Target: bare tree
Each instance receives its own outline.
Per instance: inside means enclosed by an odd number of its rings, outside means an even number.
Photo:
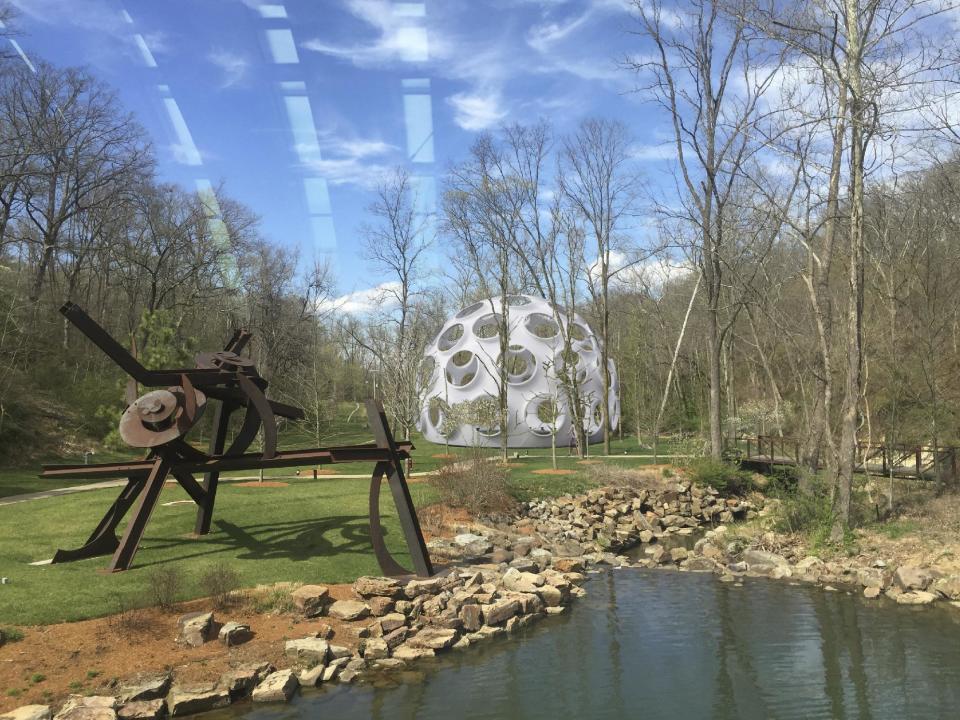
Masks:
[[[638,191],[638,178],[629,164],[630,137],[625,126],[620,122],[601,119],[587,119],[581,123],[576,133],[565,140],[559,182],[564,195],[580,218],[593,242],[596,258],[587,279],[599,318],[604,399],[610,395],[610,283],[615,274],[624,268],[611,265],[618,232],[622,231],[625,219],[632,211]],[[609,401],[601,403],[604,446],[604,454],[610,455],[610,424]]]

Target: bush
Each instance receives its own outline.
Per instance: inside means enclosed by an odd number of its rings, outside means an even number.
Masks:
[[[752,477],[750,473],[739,469],[739,467],[726,462],[714,460],[710,458],[698,458],[693,460],[685,467],[688,478],[693,482],[700,485],[713,487],[722,494],[729,495],[740,495],[744,494],[752,489]]]
[[[17,642],[23,639],[24,635],[20,629],[12,627],[0,627],[0,646],[8,642]]]
[[[780,490],[778,494],[781,504],[775,522],[774,529],[780,532],[795,533],[810,533],[815,541],[828,539],[832,527],[834,516],[831,497],[828,486],[820,479],[813,479],[807,492],[801,492],[795,489]]]
[[[442,502],[452,507],[462,508],[474,515],[507,511],[512,507],[515,501],[509,492],[508,483],[509,471],[497,459],[483,454],[479,449],[472,449],[456,460],[445,462],[429,480],[438,492]]]
[[[178,567],[160,567],[153,569],[147,577],[149,597],[153,605],[167,611],[172,610],[184,586],[183,575]]]
[[[218,562],[205,569],[201,574],[199,580],[201,588],[204,594],[212,599],[216,608],[224,608],[232,602],[234,591],[240,587],[240,576],[230,567],[226,563]]]

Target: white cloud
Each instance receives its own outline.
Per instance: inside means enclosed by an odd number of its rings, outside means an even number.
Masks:
[[[462,128],[469,131],[479,131],[495,126],[506,118],[508,113],[502,106],[502,101],[499,91],[480,91],[472,93],[462,92],[449,97],[447,101],[454,109],[454,118],[457,124]]]
[[[220,48],[216,48],[208,54],[207,59],[222,71],[223,77],[220,87],[227,88],[240,83],[245,77],[250,66],[249,60],[245,57],[236,53]]]
[[[677,158],[677,152],[675,143],[671,141],[662,143],[654,144],[635,145],[630,150],[630,157],[637,160],[644,161],[653,161],[672,160]]]
[[[317,38],[302,42],[302,48],[349,60],[359,66],[366,66],[390,64],[398,61],[423,63],[446,55],[443,44],[428,40],[427,28],[420,24],[411,24],[398,20],[393,11],[393,6],[385,0],[347,0],[347,8],[354,16],[372,26],[378,35],[368,43],[345,45]]]
[[[400,290],[400,283],[396,281],[388,281],[371,288],[355,291],[336,298],[321,301],[318,305],[318,310],[322,312],[337,312],[345,314],[368,314],[380,310],[393,308],[397,303],[397,295]]]
[[[394,155],[399,152],[397,147],[377,139],[351,138],[342,138],[330,132],[320,134],[319,148],[322,152],[309,153],[306,164],[311,171],[324,178],[332,185],[354,185],[365,188],[372,188],[389,172]]]

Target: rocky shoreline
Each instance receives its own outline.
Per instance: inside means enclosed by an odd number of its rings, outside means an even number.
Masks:
[[[814,583],[828,589],[854,589],[868,598],[886,596],[901,604],[920,605],[944,600],[960,608],[960,575],[945,575],[935,569],[895,564],[885,558],[860,557],[827,562],[784,544],[769,530],[746,537],[730,530],[732,523],[755,520],[759,528],[774,509],[760,498],[723,498],[716,490],[678,481],[657,488],[624,486],[600,488],[583,494],[524,503],[513,516],[486,519],[456,528],[452,537],[434,539],[428,544],[432,557],[451,566],[435,578],[402,581],[383,577],[362,577],[353,583],[351,597],[334,599],[325,585],[304,585],[290,590],[290,601],[302,619],[335,619],[338,630],[324,623],[306,636],[284,641],[284,668],[265,662],[242,662],[211,683],[191,683],[170,672],[139,676],[119,682],[109,695],[73,695],[54,713],[49,705],[28,705],[0,716],[2,720],[150,720],[168,715],[176,717],[222,708],[246,698],[256,702],[286,702],[301,688],[314,688],[331,683],[352,683],[409,667],[423,659],[515,632],[547,617],[563,613],[572,600],[584,594],[585,572],[597,566],[665,568],[718,574],[721,581],[734,582],[748,576]],[[191,648],[218,641],[228,648],[248,641],[254,629],[239,622],[216,623],[212,612],[194,612],[179,618],[177,644]]]

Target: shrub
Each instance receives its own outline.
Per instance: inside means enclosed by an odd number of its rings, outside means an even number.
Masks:
[[[2,627],[0,630],[0,646],[7,642],[17,642],[23,639],[24,635],[20,629],[13,627]]]
[[[801,492],[795,489],[781,490],[777,493],[781,501],[780,508],[775,521],[774,529],[780,532],[797,533],[809,533],[817,540],[823,540],[828,537],[834,520],[832,501],[828,487],[822,480],[815,478],[806,492]]]
[[[218,562],[206,568],[201,574],[199,580],[203,594],[212,598],[215,608],[222,608],[228,606],[233,599],[233,593],[240,587],[240,579],[238,574],[224,562]]]
[[[696,484],[713,487],[722,494],[742,495],[752,489],[752,477],[750,473],[741,470],[736,466],[726,462],[714,460],[710,458],[697,458],[690,461],[685,468],[688,478]]]
[[[654,468],[626,468],[615,465],[601,464],[588,467],[587,474],[592,484],[602,486],[633,488],[634,490],[665,487],[675,483],[669,476],[658,474]]]
[[[497,459],[485,455],[478,449],[472,449],[456,460],[444,462],[430,479],[431,484],[438,492],[442,502],[452,507],[462,508],[475,515],[509,510],[515,502],[509,491],[508,484],[509,471]]]
[[[172,610],[184,586],[183,575],[178,567],[171,566],[165,567],[161,566],[153,569],[147,577],[149,597],[153,605],[167,611]]]

